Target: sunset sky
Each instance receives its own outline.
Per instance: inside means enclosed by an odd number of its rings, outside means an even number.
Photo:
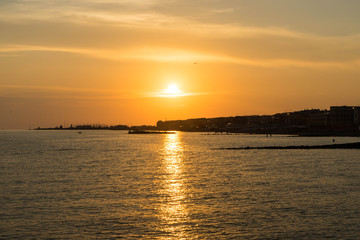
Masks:
[[[132,0],[76,0],[0,0],[0,129],[20,129],[89,123],[138,125],[143,124],[156,124],[156,120],[262,114],[269,114],[313,108],[325,109],[332,105],[360,105],[360,0]]]

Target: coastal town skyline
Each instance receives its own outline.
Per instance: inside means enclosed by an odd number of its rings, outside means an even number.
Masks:
[[[233,0],[195,1],[136,0],[116,1],[109,0],[65,1],[19,0],[0,2],[0,129],[27,129],[39,126],[50,127],[66,123],[89,123],[139,125],[154,125],[159,120],[201,118],[247,115],[263,115],[307,109],[325,109],[329,106],[359,106],[360,72],[360,1],[341,2],[336,0],[302,1]]]
[[[298,111],[278,113],[270,115],[260,115],[234,116],[210,118],[199,118],[157,121],[156,125],[146,125],[130,126],[122,124],[113,125],[99,124],[62,124],[49,128],[39,126],[33,130],[128,130],[137,133],[165,133],[173,131],[194,132],[213,132],[218,133],[267,134],[282,134],[304,136],[360,136],[360,106],[330,106],[330,109],[306,109]]]

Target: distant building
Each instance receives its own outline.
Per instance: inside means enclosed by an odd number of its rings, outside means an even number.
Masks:
[[[354,123],[358,132],[360,132],[360,107],[355,107],[354,112]]]
[[[325,128],[329,126],[329,111],[327,110],[322,110],[324,111],[320,111],[314,112],[308,116],[307,121],[307,127],[314,128]]]
[[[355,108],[357,107],[347,106],[331,106],[330,109],[330,114],[331,126],[336,127],[350,127],[355,125]]]

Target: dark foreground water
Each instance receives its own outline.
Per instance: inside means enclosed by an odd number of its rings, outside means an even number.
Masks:
[[[74,131],[0,131],[0,238],[41,239],[112,239],[116,238],[133,239],[360,239],[360,150],[218,150],[222,147],[270,146],[330,144],[333,138],[298,138],[282,136],[269,137],[236,135],[224,136],[209,136],[196,133],[183,133],[164,135],[129,135],[121,131],[83,131],[82,135]],[[355,138],[336,138],[336,143],[360,141]]]

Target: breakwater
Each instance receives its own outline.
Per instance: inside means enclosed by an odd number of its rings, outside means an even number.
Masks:
[[[355,142],[353,143],[336,144],[322,145],[313,145],[307,146],[309,145],[291,146],[272,146],[252,147],[243,147],[233,148],[235,147],[227,148],[219,148],[217,149],[224,150],[242,150],[261,149],[271,149],[275,150],[298,149],[360,149],[360,142]]]

